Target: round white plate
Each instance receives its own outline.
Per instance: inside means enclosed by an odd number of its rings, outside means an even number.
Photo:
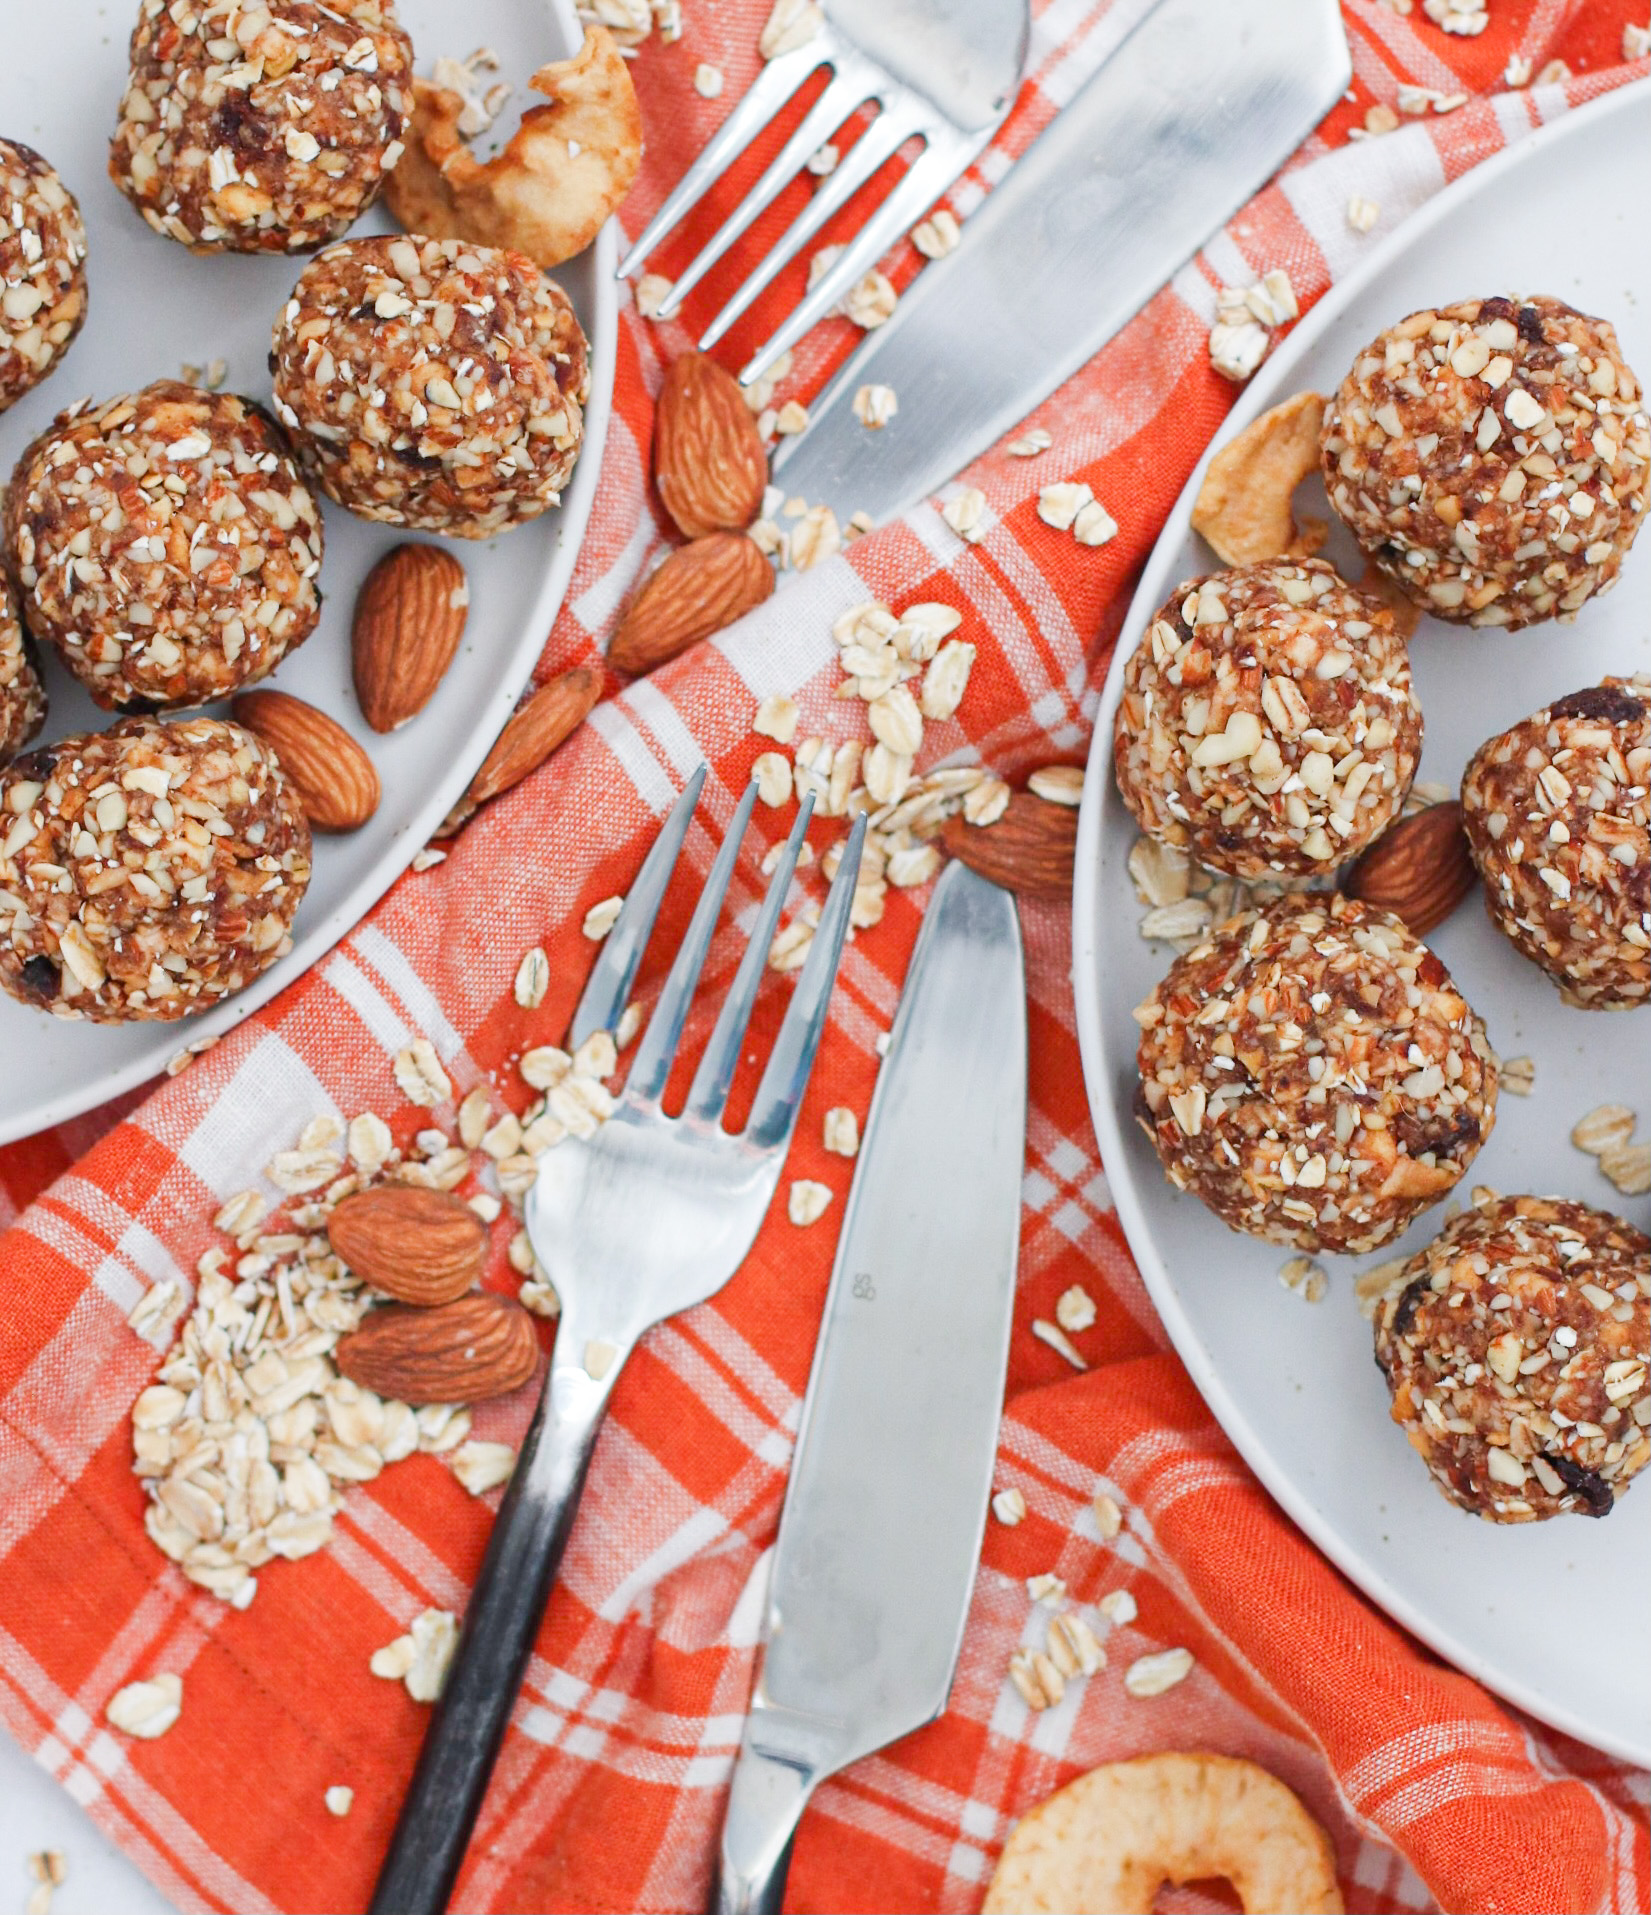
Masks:
[[[1219,566],[1188,525],[1202,465],[1178,501],[1146,570],[1121,636],[1095,730],[1080,830],[1074,924],[1077,1015],[1089,1097],[1121,1220],[1153,1300],[1191,1375],[1230,1437],[1283,1508],[1370,1597],[1449,1660],[1544,1721],[1640,1765],[1651,1765],[1651,1652],[1631,1618],[1637,1593],[1651,1586],[1651,1481],[1637,1487],[1605,1521],[1568,1517],[1537,1525],[1492,1526],[1448,1505],[1394,1423],[1351,1276],[1379,1259],[1330,1259],[1331,1295],[1316,1307],[1283,1288],[1276,1273],[1290,1252],[1228,1232],[1196,1199],[1174,1192],[1131,1114],[1137,1032],[1130,1012],[1166,971],[1174,953],[1139,937],[1140,909],[1124,864],[1137,833],[1112,780],[1111,732],[1124,662],[1177,582]],[[1547,292],[1612,320],[1641,379],[1651,376],[1651,271],[1644,242],[1644,181],[1651,176],[1651,101],[1641,83],[1542,129],[1439,195],[1320,303],[1253,380],[1222,437],[1295,390],[1334,391],[1360,347],[1385,326],[1422,307],[1492,292]],[[1646,1199],[1622,1200],[1566,1135],[1577,1116],[1607,1099],[1651,1113],[1651,1010],[1616,1015],[1573,1011],[1470,902],[1429,938],[1507,1056],[1530,1054],[1537,1065],[1534,1097],[1501,1096],[1496,1129],[1469,1175],[1504,1192],[1563,1193],[1649,1223]],[[1518,634],[1472,633],[1424,619],[1411,653],[1427,728],[1421,778],[1454,784],[1478,744],[1549,700],[1602,677],[1651,668],[1651,533],[1644,533],[1616,588],[1568,626],[1549,624]],[[1443,1222],[1436,1208],[1383,1257],[1424,1244]],[[1329,552],[1350,577],[1359,573],[1350,539]]]
[[[469,574],[472,600],[464,641],[435,698],[415,720],[386,738],[369,732],[350,683],[349,623],[356,592],[370,566],[404,535],[325,504],[324,610],[318,630],[266,681],[324,708],[366,743],[384,784],[381,809],[364,829],[343,838],[316,836],[313,880],[296,921],[294,950],[249,988],[206,1015],[177,1022],[110,1027],[61,1020],[0,998],[0,1142],[29,1134],[145,1082],[188,1042],[229,1029],[326,953],[397,878],[463,789],[525,686],[562,602],[593,501],[610,410],[617,318],[613,225],[583,255],[555,270],[591,340],[592,385],[581,458],[559,509],[490,543],[450,542]],[[78,198],[88,226],[89,315],[81,334],[51,377],[0,419],[0,480],[55,413],[87,394],[102,398],[223,359],[226,387],[267,402],[270,326],[305,261],[301,258],[197,257],[152,233],[107,177],[107,144],[127,71],[127,42],[139,0],[58,0],[8,9],[6,60],[0,63],[0,133],[33,146],[49,159]],[[474,0],[457,10],[439,0],[402,0],[397,12],[413,39],[420,72],[442,53],[462,58],[483,44],[497,51],[501,75],[518,86],[497,132],[508,132],[527,99],[524,78],[546,60],[571,56],[583,38],[570,0]],[[43,660],[52,705],[41,741],[110,724],[52,657]],[[359,233],[394,230],[381,206],[352,229]]]

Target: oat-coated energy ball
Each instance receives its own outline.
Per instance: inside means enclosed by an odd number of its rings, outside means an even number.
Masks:
[[[21,1002],[67,1017],[107,1023],[175,1019],[207,1007],[249,983],[290,948],[290,927],[310,877],[310,833],[296,792],[269,748],[240,726],[207,717],[169,720],[125,719],[106,732],[69,738],[18,759],[0,779],[0,985]]]
[[[386,0],[189,0],[143,0],[130,48],[130,76],[110,146],[109,174],[153,229],[197,251],[304,252],[337,238],[370,206],[400,154],[412,104],[412,47]]]
[[[37,735],[48,709],[45,691],[34,665],[30,644],[18,617],[15,598],[8,582],[0,577],[0,767]]]
[[[1493,1128],[1497,1077],[1483,1028],[1437,957],[1389,913],[1336,894],[1291,895],[1233,918],[1180,958],[1135,1016],[1140,1027],[1138,1113],[1173,1185],[1196,1195],[1233,1229],[1305,1249],[1361,1253],[1389,1241],[1456,1184]]]
[[[586,340],[566,296],[524,255],[410,235],[349,240],[324,251],[305,268],[275,327],[272,356],[276,412],[299,436],[300,453],[330,497],[363,517],[426,531],[481,539],[536,517],[558,502],[580,447],[588,376]]]
[[[1184,584],[1161,609],[1128,664],[1114,731],[1115,770],[1122,796],[1144,831],[1213,868],[1242,878],[1328,873],[1357,855],[1396,818],[1413,779],[1421,748],[1422,716],[1413,692],[1406,641],[1387,603],[1354,590],[1324,561],[1280,559],[1238,568]]]
[[[1449,1500],[1494,1522],[1526,1522],[1570,1512],[1602,1517],[1651,1455],[1651,1238],[1618,1218],[1571,1200],[1485,1196],[1410,1260],[1375,1314],[1375,1353],[1393,1395],[1392,1412]]]
[[[7,494],[0,541],[30,632],[55,646],[101,707],[156,710],[200,704],[263,676],[311,633],[319,617],[323,537],[319,510],[275,421],[249,400],[163,380],[138,393],[63,414],[23,453]]]
[[[87,308],[86,235],[78,204],[48,162],[23,143],[0,139],[0,413],[48,375],[80,330]]]
[[[1568,1002],[1587,1009],[1628,1009],[1651,1002],[1651,679],[1606,679],[1601,685],[1571,693],[1484,744],[1469,763],[1462,784],[1463,820],[1492,921],[1530,958],[1555,978]]]
[[[1640,384],[1621,357],[1613,327],[1552,299],[1496,297],[1413,314],[1365,348],[1325,413],[1321,451],[1328,499],[1366,551],[1419,605],[1444,620],[1510,628],[1570,613],[1612,584],[1647,508],[1651,434]]]

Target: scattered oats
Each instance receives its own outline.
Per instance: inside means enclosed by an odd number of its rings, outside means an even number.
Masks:
[[[1328,1276],[1322,1266],[1307,1257],[1297,1257],[1287,1261],[1280,1269],[1279,1278],[1282,1285],[1313,1304],[1323,1300],[1328,1290]]]
[[[343,1169],[343,1159],[331,1149],[298,1149],[278,1152],[264,1173],[279,1189],[289,1194],[303,1194],[320,1189],[333,1182]]]
[[[396,1053],[393,1061],[396,1082],[409,1101],[422,1108],[435,1108],[452,1097],[453,1086],[431,1042],[423,1037]]]
[[[212,1221],[215,1229],[233,1238],[240,1239],[256,1229],[267,1213],[268,1206],[262,1195],[256,1190],[246,1189],[230,1197],[215,1214]]]
[[[813,941],[814,928],[802,918],[798,918],[780,929],[772,941],[767,961],[770,968],[779,973],[785,974],[801,970]]]
[[[1037,508],[1038,515],[1042,521],[1058,530],[1070,530],[1080,510],[1093,499],[1093,493],[1088,484],[1080,481],[1065,481],[1050,484],[1040,489]]]
[[[1162,939],[1175,942],[1200,936],[1210,925],[1212,918],[1211,907],[1205,898],[1189,897],[1174,904],[1156,908],[1144,915],[1139,926],[1140,935],[1149,941]]]
[[[1077,543],[1086,547],[1095,548],[1110,542],[1119,530],[1117,523],[1098,501],[1091,501],[1080,509],[1073,523],[1072,530]]]
[[[1380,217],[1380,208],[1377,202],[1361,195],[1355,195],[1349,198],[1346,208],[1346,222],[1354,232],[1362,234],[1371,232]]]
[[[624,901],[622,896],[614,895],[600,901],[589,908],[583,919],[582,932],[585,937],[593,941],[602,941],[612,929],[620,914]]]
[[[840,244],[833,244],[817,249],[810,257],[806,291],[812,292],[837,263],[846,248]]]
[[[1052,444],[1052,435],[1044,428],[1034,427],[1008,444],[1006,451],[1011,457],[1028,458],[1038,456],[1049,449]]]
[[[898,296],[892,284],[880,270],[873,268],[850,289],[842,304],[842,312],[852,323],[867,331],[877,329],[892,316],[898,302]]]
[[[944,721],[954,716],[965,694],[977,653],[975,645],[964,640],[950,640],[939,649],[924,675],[920,697],[920,709],[923,717],[936,721]]]
[[[486,1085],[477,1085],[459,1104],[457,1114],[457,1128],[461,1143],[468,1149],[479,1149],[491,1123],[491,1097]]]
[[[621,1052],[628,1048],[640,1031],[643,1020],[642,1008],[637,1003],[631,1002],[624,1007],[614,1033],[615,1052]]]
[[[1636,1124],[1635,1112],[1623,1105],[1604,1104],[1595,1108],[1578,1121],[1571,1131],[1571,1141],[1578,1149],[1596,1157],[1603,1157],[1606,1152],[1628,1144],[1632,1138]]]
[[[963,802],[963,816],[969,824],[984,827],[996,823],[1007,810],[1011,794],[1006,782],[995,777],[988,777],[965,794]]]
[[[763,698],[755,715],[752,728],[758,734],[772,738],[782,744],[790,744],[795,737],[800,715],[798,705],[789,697],[781,693]]]
[[[169,1058],[165,1068],[168,1077],[177,1077],[194,1062],[196,1058],[215,1046],[219,1040],[216,1035],[196,1039]]]
[[[174,1279],[164,1279],[145,1290],[127,1317],[127,1322],[137,1335],[147,1341],[154,1341],[160,1333],[169,1332],[181,1311],[184,1300],[181,1286]]]
[[[880,1031],[874,1041],[874,1048],[878,1056],[882,1058],[887,1056],[891,1047],[892,1039],[892,1033],[888,1031]]]
[[[536,1008],[542,1003],[548,989],[550,974],[548,956],[542,947],[534,947],[523,954],[514,979],[514,995],[516,1003],[523,1008]]]
[[[635,301],[638,312],[644,318],[652,319],[657,317],[671,290],[673,282],[662,274],[649,273],[642,276],[635,287]]]
[[[324,1801],[328,1812],[339,1819],[350,1814],[354,1799],[354,1789],[346,1785],[334,1785],[325,1791]]]
[[[792,497],[784,500],[780,510],[783,517],[790,519],[797,519],[805,515],[808,509],[806,500],[800,497]]]
[[[721,69],[711,64],[703,62],[696,67],[693,81],[696,92],[702,97],[712,99],[719,97],[724,87],[724,76]]]
[[[824,1121],[824,1148],[830,1153],[851,1159],[856,1156],[859,1148],[859,1134],[856,1116],[851,1108],[838,1106],[827,1110]]]
[[[414,1414],[417,1431],[416,1447],[424,1453],[442,1454],[458,1446],[468,1436],[471,1425],[471,1412],[463,1406],[440,1404],[423,1406]]]
[[[1372,105],[1366,112],[1362,130],[1367,136],[1378,137],[1395,131],[1400,122],[1398,115],[1392,107],[1382,101]]]
[[[1509,1094],[1525,1098],[1533,1093],[1536,1070],[1533,1058],[1522,1055],[1503,1061],[1500,1067],[1500,1089]]]
[[[1515,52],[1510,55],[1503,71],[1502,77],[1505,85],[1511,89],[1522,89],[1530,83],[1534,72],[1532,60],[1522,54]]]
[[[1056,1351],[1078,1370],[1087,1370],[1088,1364],[1058,1325],[1042,1319],[1034,1319],[1030,1327],[1034,1336]]]
[[[105,1714],[112,1726],[138,1739],[155,1739],[166,1733],[177,1721],[181,1713],[183,1687],[181,1675],[163,1672],[150,1679],[132,1682],[116,1692],[106,1705]]]
[[[554,1319],[560,1315],[560,1298],[548,1278],[534,1277],[523,1281],[518,1293],[518,1299],[530,1313],[548,1319]]]
[[[1056,1320],[1062,1329],[1071,1333],[1080,1333],[1092,1327],[1098,1317],[1093,1297],[1081,1285],[1075,1284],[1062,1293],[1056,1304]]]
[[[758,755],[753,764],[752,777],[757,786],[759,799],[764,805],[775,808],[785,805],[790,801],[793,791],[793,765],[782,752],[768,751]]]
[[[1651,1142],[1623,1144],[1600,1153],[1599,1161],[1601,1170],[1617,1191],[1624,1196],[1639,1196],[1651,1191]]]
[[[856,510],[850,517],[843,529],[843,543],[847,545],[875,530],[875,522],[869,513],[863,510]]]
[[[1082,766],[1058,764],[1040,768],[1032,773],[1028,781],[1028,789],[1036,796],[1048,802],[1074,808],[1081,803],[1085,775]]]
[[[1572,71],[1567,62],[1560,57],[1548,61],[1535,75],[1536,85],[1552,85],[1561,84],[1572,77]],[[1449,96],[1449,103],[1436,103],[1435,111],[1442,112],[1450,110],[1457,105],[1465,104],[1467,95]]]
[[[558,1047],[548,1045],[535,1047],[523,1053],[518,1064],[519,1073],[530,1088],[544,1093],[552,1089],[572,1070],[572,1060],[568,1053]]]
[[[456,1616],[450,1612],[430,1607],[415,1618],[410,1628],[413,1656],[403,1678],[409,1695],[416,1701],[433,1703],[440,1698],[456,1645],[458,1632]]]
[[[1019,1649],[1012,1654],[1008,1667],[1010,1679],[1029,1707],[1040,1711],[1058,1704],[1064,1693],[1064,1681],[1057,1666],[1047,1654]]]
[[[1361,1314],[1368,1320],[1373,1320],[1381,1300],[1394,1285],[1407,1267],[1408,1257],[1398,1256],[1383,1261],[1359,1273],[1354,1282],[1354,1295]]]
[[[1067,1585],[1063,1578],[1053,1572],[1044,1572],[1025,1579],[1028,1597],[1035,1603],[1041,1602],[1053,1607],[1064,1601],[1067,1593]]]
[[[1621,57],[1624,62],[1635,62],[1651,55],[1651,25],[1628,22],[1623,26],[1621,41]]]
[[[602,1381],[610,1373],[620,1353],[617,1345],[605,1339],[589,1339],[585,1345],[582,1362],[587,1375],[596,1381]]]
[[[912,231],[911,239],[919,253],[930,260],[943,258],[955,249],[960,239],[960,226],[954,215],[946,208],[938,208]]]
[[[806,407],[796,400],[790,400],[781,406],[776,414],[775,429],[780,436],[796,436],[805,431],[809,422],[809,415]]]
[[[466,1199],[467,1205],[485,1223],[492,1224],[502,1213],[502,1205],[499,1199],[487,1191],[479,1191]]]
[[[1103,1540],[1114,1540],[1121,1531],[1123,1520],[1121,1510],[1115,1499],[1103,1490],[1097,1490],[1092,1503],[1092,1508],[1099,1533]]]
[[[393,1148],[393,1136],[387,1123],[375,1113],[365,1111],[351,1120],[346,1133],[346,1145],[349,1158],[359,1171],[370,1174],[381,1168],[389,1158]]]
[[[1049,1624],[1047,1635],[1047,1653],[1066,1679],[1092,1675],[1106,1664],[1105,1651],[1092,1629],[1081,1615],[1074,1613],[1056,1617]]]
[[[806,44],[818,34],[823,23],[823,9],[813,0],[776,0],[759,38],[759,50],[764,60],[773,60]]]
[[[469,1440],[451,1453],[451,1468],[465,1489],[473,1496],[480,1496],[508,1481],[516,1463],[516,1452],[512,1446],[504,1443]]]
[[[422,873],[446,861],[448,854],[445,850],[432,846],[425,846],[415,853],[411,861],[411,868],[416,873]]]
[[[835,169],[839,162],[840,154],[837,146],[828,142],[817,148],[806,163],[806,170],[813,176],[823,178],[829,176]]]
[[[1158,1696],[1178,1684],[1191,1672],[1195,1658],[1189,1650],[1179,1647],[1137,1658],[1125,1672],[1124,1687],[1131,1696],[1142,1699]]]
[[[878,384],[866,384],[857,388],[852,401],[852,409],[856,418],[867,428],[874,430],[883,428],[898,410],[897,395],[892,387]]]
[[[983,532],[983,521],[986,508],[985,496],[977,487],[964,487],[942,505],[941,516],[950,528],[966,543],[977,543]]]
[[[796,571],[806,571],[836,555],[841,549],[842,541],[838,521],[830,507],[822,504],[807,509],[790,534],[790,564]]]
[[[373,1652],[369,1660],[369,1669],[374,1676],[387,1680],[402,1680],[412,1666],[416,1651],[412,1636],[404,1634],[388,1644]]]
[[[1267,331],[1252,319],[1233,322],[1220,321],[1212,328],[1209,338],[1209,351],[1212,365],[1217,373],[1234,383],[1243,383],[1259,368],[1270,346],[1270,337]]]
[[[992,1498],[992,1510],[998,1521],[1006,1526],[1013,1527],[1023,1521],[1027,1513],[1027,1507],[1023,1493],[1017,1488],[1010,1487],[999,1491]]]
[[[793,1181],[789,1187],[787,1210],[791,1223],[802,1228],[811,1225],[824,1215],[832,1200],[833,1193],[829,1186],[814,1180],[799,1179]]]
[[[1186,851],[1164,845],[1143,835],[1137,839],[1129,855],[1127,867],[1140,902],[1153,909],[1185,902],[1189,893],[1191,862]]]

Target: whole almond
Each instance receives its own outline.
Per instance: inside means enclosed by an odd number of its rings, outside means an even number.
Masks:
[[[406,543],[393,548],[368,574],[356,603],[352,631],[353,676],[361,710],[374,731],[390,732],[409,720],[427,705],[455,655],[466,621],[469,589],[462,566],[450,552],[429,543]]]
[[[656,410],[653,451],[655,480],[663,505],[684,535],[692,539],[717,530],[742,531],[758,517],[768,477],[766,454],[756,422],[734,377],[708,356],[690,351],[669,366]]]
[[[646,673],[738,619],[773,594],[775,572],[753,541],[743,533],[713,532],[671,552],[638,590],[609,646],[608,661],[617,669],[633,676]]]
[[[355,830],[373,816],[381,800],[381,784],[375,768],[362,746],[335,720],[307,702],[272,688],[244,692],[232,702],[231,717],[269,746],[296,790],[306,817],[316,830],[337,833]]]
[[[568,670],[531,693],[510,718],[459,801],[437,832],[437,837],[451,836],[481,805],[513,787],[535,770],[574,732],[600,699],[603,678],[598,670],[582,666]]]
[[[426,1307],[444,1304],[468,1293],[480,1278],[487,1245],[487,1227],[466,1202],[451,1192],[409,1185],[385,1184],[347,1196],[337,1204],[327,1222],[327,1237],[334,1252],[355,1275],[401,1302]]]
[[[1019,894],[1041,898],[1071,895],[1078,824],[1078,810],[1017,791],[999,820],[987,826],[973,825],[959,815],[947,820],[941,838],[946,851],[991,881]]]
[[[1477,881],[1459,804],[1453,801],[1430,806],[1396,823],[1359,858],[1349,872],[1343,888],[1348,896],[1385,908],[1397,915],[1414,935],[1421,938],[1444,921],[1473,889]]]
[[[371,1310],[356,1331],[340,1339],[332,1355],[341,1374],[382,1396],[418,1405],[437,1403],[471,1403],[510,1393],[531,1379],[538,1364],[539,1346],[533,1319],[520,1304],[488,1292],[475,1292],[431,1309],[398,1303]]]

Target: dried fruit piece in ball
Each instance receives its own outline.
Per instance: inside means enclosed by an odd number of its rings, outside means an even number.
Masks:
[[[1651,1001],[1651,679],[1611,679],[1568,695],[1486,742],[1469,763],[1461,785],[1464,822],[1491,919],[1523,954],[1547,971],[1570,1003],[1591,1009],[1629,1009]]]
[[[1651,1456],[1651,1237],[1620,1219],[1572,1200],[1492,1196],[1450,1221],[1436,1239],[1415,1255],[1377,1307],[1375,1353],[1392,1395],[1392,1413],[1449,1501],[1492,1522],[1528,1522],[1570,1512],[1602,1517]]]
[[[6,567],[18,588],[24,620],[34,637],[55,647],[100,707],[145,710],[196,706],[262,677],[309,636],[319,619],[323,535],[319,509],[276,422],[250,400],[166,380],[98,405],[67,411],[25,449],[8,489],[0,530]]]
[[[16,599],[8,581],[0,576],[0,766],[4,765],[39,732],[47,710],[46,692],[35,667],[31,645],[18,616]]]
[[[290,948],[290,928],[310,877],[310,834],[297,795],[270,749],[242,727],[207,717],[174,720],[140,717],[24,755],[0,777],[0,985],[21,1002],[67,1017],[110,1023],[175,1019],[205,1008],[250,983]]]
[[[1329,873],[1356,856],[1397,818],[1415,773],[1422,742],[1422,715],[1413,690],[1407,645],[1389,605],[1350,586],[1323,560],[1274,559],[1187,582],[1162,606],[1128,663],[1114,727],[1114,763],[1120,792],[1144,831],[1215,869],[1245,878]]]
[[[1646,510],[1651,472],[1651,431],[1639,382],[1622,358],[1613,327],[1551,298],[1492,297],[1414,313],[1366,346],[1330,404],[1323,426],[1322,462],[1329,501],[1368,554],[1423,608],[1448,621],[1510,628],[1573,614],[1588,598],[1612,585]]]
[[[87,303],[85,230],[78,204],[46,159],[22,142],[0,139],[0,413],[47,376],[72,342],[84,321]]]
[[[213,3],[184,7],[143,0],[130,43],[130,75],[110,144],[109,175],[155,231],[199,252],[306,252],[339,236],[370,206],[399,159],[412,104],[412,48],[389,0],[353,0],[334,6],[315,0],[263,0],[245,8]]]
[[[366,519],[479,540],[533,519],[558,503],[580,449],[588,384],[587,342],[566,296],[526,257],[463,242],[406,235],[349,240],[325,249],[304,269],[273,330],[275,413],[296,436],[300,456],[331,498]]]
[[[1457,1184],[1494,1125],[1497,1073],[1482,1025],[1437,957],[1388,912],[1337,895],[1291,895],[1233,918],[1180,958],[1135,1016],[1140,1029],[1137,1113],[1174,1186],[1192,1192],[1233,1229],[1304,1249],[1364,1253],[1391,1240]]]

